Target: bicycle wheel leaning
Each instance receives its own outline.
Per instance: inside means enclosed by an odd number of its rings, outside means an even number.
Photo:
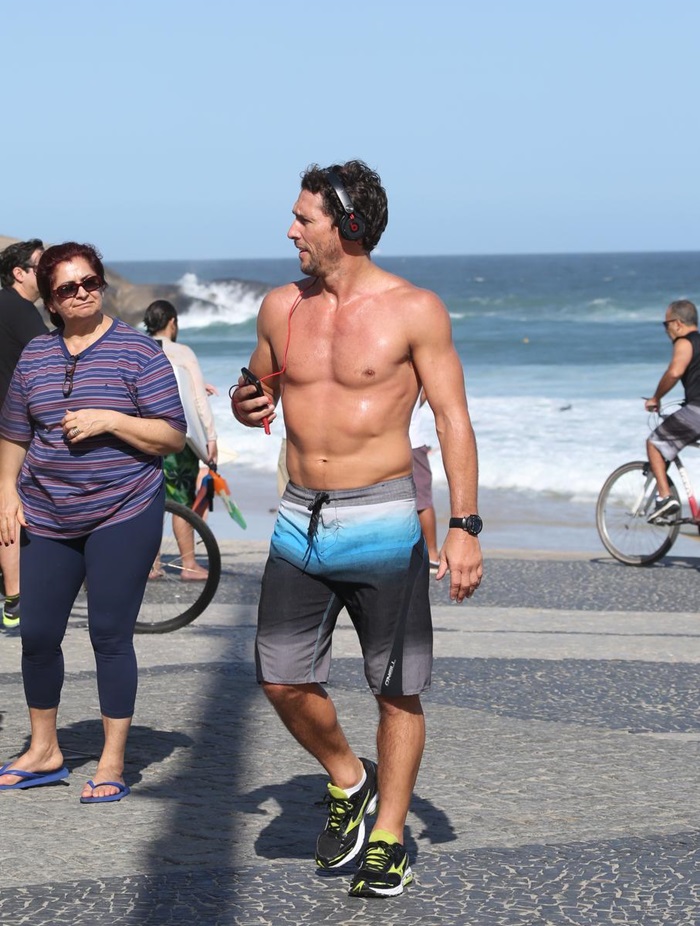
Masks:
[[[679,519],[650,523],[646,520],[654,507],[656,491],[656,481],[649,468],[648,462],[637,461],[625,464],[614,471],[605,482],[599,495],[596,508],[596,523],[601,540],[611,555],[623,563],[631,565],[644,565],[653,563],[664,556],[672,548],[680,529]],[[673,482],[669,480],[671,495],[680,502],[678,491]]]
[[[219,584],[221,569],[221,555],[215,536],[204,520],[188,507],[166,499],[163,532],[160,554],[159,570],[162,574],[157,578],[149,580],[135,628],[137,633],[165,633],[187,625],[202,613],[212,600]],[[208,576],[205,581],[190,581],[182,578],[184,569],[182,558],[173,527],[173,517],[182,519],[192,527],[194,535],[194,553],[198,564],[208,570]]]

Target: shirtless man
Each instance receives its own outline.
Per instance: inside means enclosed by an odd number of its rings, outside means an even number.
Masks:
[[[432,637],[428,592],[429,560],[415,508],[409,422],[421,385],[433,410],[449,485],[453,520],[441,551],[437,580],[449,575],[451,598],[459,602],[473,594],[482,579],[482,561],[478,537],[476,444],[467,408],[462,367],[452,341],[449,315],[437,296],[377,267],[369,257],[387,224],[387,202],[380,178],[361,161],[325,169],[313,166],[304,173],[288,236],[298,249],[301,271],[311,278],[275,289],[263,300],[258,319],[258,341],[248,366],[262,382],[264,396],[241,377],[232,393],[232,411],[239,421],[253,428],[274,421],[276,401],[283,399],[290,480],[280,506],[262,586],[256,644],[257,674],[266,694],[292,735],[328,772],[328,820],[316,843],[317,866],[336,869],[362,853],[349,893],[354,896],[388,896],[400,893],[413,878],[403,843],[404,827],[426,737],[420,693],[430,685]],[[367,680],[380,708],[377,738],[378,765],[352,752],[323,684],[328,680],[332,631],[341,608],[346,607],[361,641]],[[377,808],[379,814],[366,846],[364,816]]]

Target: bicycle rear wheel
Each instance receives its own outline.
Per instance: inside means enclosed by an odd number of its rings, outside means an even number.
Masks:
[[[638,461],[622,465],[610,475],[602,487],[596,506],[596,523],[601,540],[610,554],[621,562],[632,565],[644,565],[654,563],[670,550],[678,535],[681,523],[677,518],[666,522],[648,523],[647,518],[654,506],[656,491],[656,481],[650,470],[647,462]],[[671,495],[680,502],[678,491],[673,482],[669,480]]]
[[[149,579],[135,628],[137,633],[165,633],[187,625],[202,613],[212,600],[219,584],[221,569],[221,560],[219,548],[213,533],[204,520],[189,508],[167,499],[165,503],[163,534],[160,551],[160,570],[162,574],[159,578]],[[182,557],[173,528],[173,517],[179,517],[192,527],[194,535],[194,552],[197,563],[209,571],[206,581],[190,581],[182,578],[184,571]]]

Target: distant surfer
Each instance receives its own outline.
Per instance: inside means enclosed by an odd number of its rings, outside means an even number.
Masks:
[[[176,308],[167,300],[155,300],[145,310],[144,323],[148,333],[160,343],[175,372],[181,399],[187,420],[187,444],[181,452],[168,454],[163,460],[167,497],[190,508],[195,500],[200,461],[206,464],[216,463],[218,454],[216,430],[208,396],[211,387],[207,387],[196,355],[187,345],[177,343],[178,319]],[[182,558],[183,565],[182,580],[205,580],[208,572],[197,563],[194,553],[194,537],[192,527],[180,518],[173,517],[173,528]],[[157,562],[151,571],[150,579],[162,578],[161,566]]]

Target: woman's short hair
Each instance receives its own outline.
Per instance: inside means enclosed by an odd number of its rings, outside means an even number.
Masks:
[[[36,273],[37,287],[47,309],[50,319],[56,327],[63,327],[63,321],[61,317],[50,309],[53,281],[56,269],[60,264],[82,257],[89,265],[94,274],[100,277],[104,287],[106,287],[105,274],[100,252],[92,244],[83,244],[70,241],[51,246],[44,251],[38,263]]]

